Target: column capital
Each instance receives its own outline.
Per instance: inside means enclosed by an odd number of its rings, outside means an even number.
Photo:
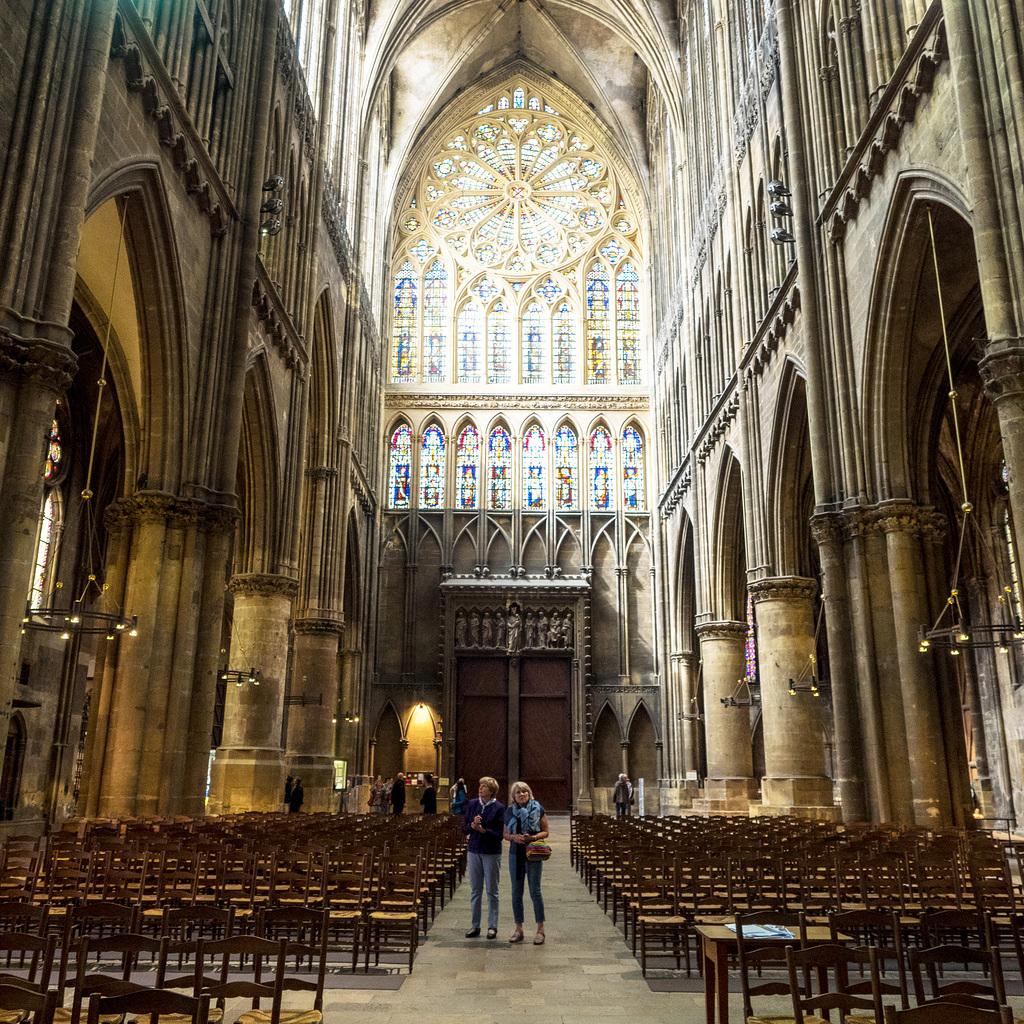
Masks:
[[[252,596],[282,596],[290,598],[294,598],[298,590],[298,581],[294,578],[276,574],[249,573],[236,575],[231,578],[228,585],[229,591],[235,595]]]
[[[845,516],[842,512],[819,513],[810,518],[811,534],[818,546],[831,545],[840,546],[845,538]]]
[[[178,497],[165,492],[144,491],[120,499],[108,506],[104,513],[104,520],[108,528],[114,530],[137,526],[146,523],[164,523],[175,528],[196,525],[209,532],[232,532],[239,516],[237,507],[224,505],[211,505],[195,499]]]
[[[729,620],[704,622],[695,626],[695,630],[700,642],[709,641],[732,640],[740,641],[744,639],[747,629],[747,624],[742,622]]]
[[[1012,397],[1024,397],[1024,339],[1007,339],[1001,342],[996,342],[1000,347],[988,352],[979,363],[979,371],[983,381],[987,395],[996,403],[1005,398]]]
[[[67,390],[77,369],[78,360],[71,348],[72,331],[67,326],[23,317],[8,308],[0,310],[0,371],[13,375],[19,375],[59,395]]]
[[[293,620],[291,624],[292,631],[296,635],[320,635],[341,637],[345,630],[345,624],[343,620],[324,617],[306,617]]]
[[[917,536],[922,536],[928,534],[941,535],[945,532],[946,524],[945,517],[938,513],[932,508],[918,505],[910,501],[893,501],[878,506],[872,513],[873,522],[886,534],[899,533],[910,533]]]
[[[807,601],[813,598],[818,590],[818,584],[816,579],[793,576],[783,576],[763,579],[749,583],[748,588],[754,603],[771,600],[800,600]]]

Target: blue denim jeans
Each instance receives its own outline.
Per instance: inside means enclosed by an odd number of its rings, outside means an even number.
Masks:
[[[512,905],[514,922],[521,925],[524,921],[524,884],[528,882],[530,895],[533,905],[535,920],[536,924],[541,924],[545,921],[544,906],[541,891],[541,879],[543,862],[538,860],[532,861],[526,860],[525,878],[517,879],[515,850],[510,850],[509,865],[512,887]]]
[[[469,852],[467,856],[471,891],[471,928],[476,929],[481,927],[482,898],[485,887],[488,899],[488,929],[496,929],[498,924],[499,908],[499,875],[500,853],[484,854]]]

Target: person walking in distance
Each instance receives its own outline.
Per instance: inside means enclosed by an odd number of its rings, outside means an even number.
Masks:
[[[460,777],[450,790],[450,812],[453,814],[463,814],[468,800],[468,796],[464,779]]]
[[[617,818],[625,817],[629,815],[629,807],[632,796],[632,787],[625,773],[620,773],[614,789],[613,797],[615,804]]]
[[[301,778],[296,777],[293,782],[289,800],[289,813],[298,813],[301,809],[304,799],[304,792]]]
[[[420,799],[420,803],[423,808],[423,814],[437,814],[437,797],[435,785],[432,774],[428,773],[425,777],[426,787]]]
[[[499,912],[499,897],[498,884],[505,806],[497,800],[498,784],[492,776],[479,779],[478,796],[469,801],[466,811],[463,831],[468,837],[468,863],[471,891],[471,928],[466,934],[467,939],[480,936],[483,891],[486,887],[488,899],[488,922],[487,939],[496,938]]]
[[[391,803],[392,813],[398,815],[403,813],[406,800],[406,787],[405,776],[403,772],[398,772],[391,791]]]

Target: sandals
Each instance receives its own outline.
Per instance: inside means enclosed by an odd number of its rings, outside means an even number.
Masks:
[[[496,938],[497,934],[497,928],[489,928],[487,932],[487,939],[492,940]]]
[[[509,943],[512,944],[521,943],[524,941],[525,937],[523,932],[514,932],[509,938]]]
[[[541,932],[537,932],[534,937],[533,942],[534,945],[540,945],[544,944],[545,940],[545,933]]]

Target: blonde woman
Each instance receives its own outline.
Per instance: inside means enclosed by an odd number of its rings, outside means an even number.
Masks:
[[[483,777],[479,780],[478,797],[469,801],[465,814],[463,830],[468,837],[467,854],[471,893],[471,926],[465,937],[474,938],[480,936],[483,891],[486,887],[488,899],[488,922],[487,939],[496,939],[499,910],[499,897],[498,882],[505,806],[497,800],[498,784],[493,777]]]
[[[524,884],[528,881],[537,929],[532,944],[541,945],[545,940],[545,916],[541,888],[542,860],[529,860],[526,856],[526,848],[531,841],[547,839],[549,832],[545,809],[535,800],[530,785],[519,780],[511,785],[509,795],[510,803],[504,817],[504,838],[510,843],[509,866],[512,885],[512,905],[515,929],[509,939],[510,944],[524,942]]]

